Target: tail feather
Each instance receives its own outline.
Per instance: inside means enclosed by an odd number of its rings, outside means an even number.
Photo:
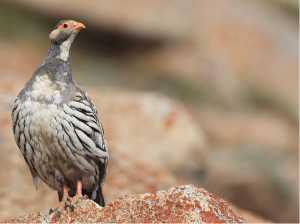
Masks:
[[[103,207],[105,206],[105,202],[104,197],[102,191],[102,186],[99,186],[99,187],[96,198],[94,201],[99,204],[99,205]]]

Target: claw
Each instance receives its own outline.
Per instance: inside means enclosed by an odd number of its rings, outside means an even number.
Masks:
[[[69,199],[69,195],[68,197],[65,197],[65,201],[66,201],[70,202],[70,206],[68,203],[68,205],[73,213],[75,210],[75,203],[76,203],[78,199],[88,199],[88,196],[87,195],[83,196],[82,193],[82,181],[80,180],[78,180],[77,183],[76,193],[75,196],[73,196],[72,200]]]
[[[68,205],[67,201],[71,202],[70,201],[68,193],[69,189],[66,185],[63,185],[63,196],[61,201],[55,206],[50,209],[49,214],[54,213],[52,212],[57,211],[56,214],[58,217],[59,219],[61,215],[61,213],[62,210],[67,210]]]

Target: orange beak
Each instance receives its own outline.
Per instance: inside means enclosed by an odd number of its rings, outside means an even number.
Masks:
[[[86,28],[84,24],[83,26],[83,24],[78,22],[75,22],[71,25],[73,25],[73,28],[70,30],[74,30],[74,29],[78,30],[85,29]]]

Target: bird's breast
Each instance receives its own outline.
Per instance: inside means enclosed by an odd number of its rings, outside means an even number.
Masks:
[[[66,83],[59,81],[57,81],[53,82],[46,73],[45,75],[41,76],[36,76],[30,90],[27,91],[26,94],[30,99],[32,101],[37,101],[41,103],[52,104],[50,103],[59,104],[62,102],[62,97],[61,92],[63,92],[64,91],[66,87]],[[62,75],[67,75],[67,73],[63,73]]]
[[[52,136],[57,134],[53,128],[55,119],[61,112],[61,108],[55,104],[49,104],[41,103],[37,101],[33,101],[29,99],[23,103],[22,113],[24,113],[24,118],[29,121],[27,122],[29,127],[29,129],[34,129],[33,133],[35,134],[32,136],[37,136],[42,137],[45,141],[49,140],[51,141]]]

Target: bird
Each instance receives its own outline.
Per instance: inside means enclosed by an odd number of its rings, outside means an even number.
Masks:
[[[80,30],[87,28],[82,23],[71,20],[63,20],[58,23],[50,34],[50,45],[48,53],[45,59],[38,68],[34,71],[32,76],[27,82],[16,98],[12,111],[12,127],[15,141],[19,148],[29,168],[36,190],[40,187],[41,180],[53,190],[58,192],[59,203],[50,209],[50,214],[55,211],[59,217],[63,209],[70,207],[73,212],[78,199],[90,198],[101,206],[105,206],[102,190],[107,175],[108,157],[108,150],[103,127],[99,119],[97,111],[87,92],[78,86],[72,74],[70,59],[70,46]]]

